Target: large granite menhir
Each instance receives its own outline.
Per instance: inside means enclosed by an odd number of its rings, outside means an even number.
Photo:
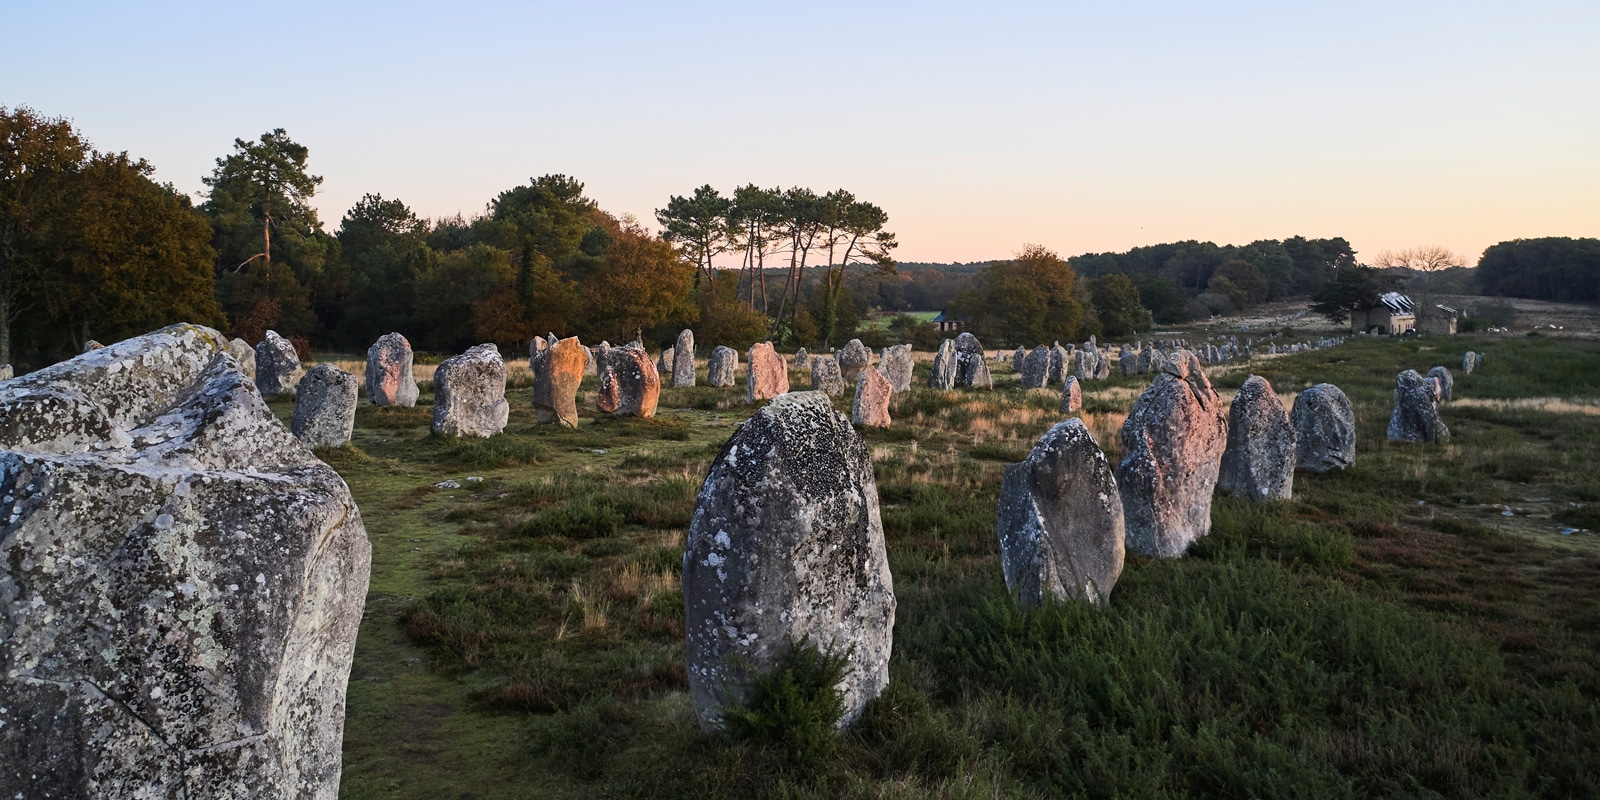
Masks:
[[[534,356],[534,383],[531,403],[535,406],[537,421],[542,424],[556,423],[575,428],[578,424],[576,400],[588,357],[587,351],[576,336],[558,340],[551,336],[546,348]]]
[[[896,604],[888,564],[871,459],[863,440],[821,392],[800,392],[778,396],[738,426],[713,463],[698,496],[684,552],[682,573],[686,615],[688,677],[693,704],[705,730],[721,728],[723,708],[750,701],[753,673],[765,673],[781,662],[793,643],[802,640],[848,658],[848,672],[840,686],[845,710],[839,725],[848,726],[886,686]]]
[[[413,350],[407,339],[399,332],[392,332],[379,338],[367,351],[367,367],[365,381],[369,401],[378,406],[414,407],[419,395],[418,386],[413,376]]]
[[[1438,413],[1438,385],[1431,379],[1425,379],[1414,370],[1405,370],[1397,375],[1394,393],[1394,406],[1387,432],[1388,441],[1399,443],[1427,443],[1448,441],[1450,432]]]
[[[893,392],[898,393],[908,391],[913,377],[914,367],[911,344],[907,343],[885,348],[882,352],[879,365],[880,370],[888,380]]]
[[[816,355],[811,358],[811,390],[823,392],[834,397],[843,395],[847,385],[836,356],[830,355]]]
[[[338,792],[346,686],[368,584],[370,544],[348,487],[279,422],[227,352],[228,341],[213,329],[179,324],[58,363],[0,386],[0,490],[10,511],[0,530],[0,798],[335,798]]]
[[[1121,430],[1124,455],[1116,474],[1124,505],[1128,549],[1144,555],[1167,558],[1180,557],[1195,540],[1210,533],[1210,503],[1218,476],[1220,459],[1226,445],[1227,427],[1221,401],[1192,351],[1178,351],[1135,403]]]
[[[1296,432],[1296,468],[1316,474],[1325,474],[1336,469],[1345,469],[1354,463],[1356,452],[1356,421],[1351,403],[1346,395],[1335,385],[1323,383],[1308,388],[1297,395],[1291,413],[1291,420]]]
[[[693,387],[696,381],[695,368],[695,342],[692,330],[684,328],[677,337],[673,350],[672,371],[672,386],[676,388]]]
[[[660,377],[648,354],[640,343],[601,349],[597,357],[600,361],[597,406],[601,412],[620,416],[653,417],[657,409],[660,389]]]
[[[955,340],[955,350],[956,364],[954,380],[954,387],[992,388],[992,380],[981,343],[972,333],[962,332]]]
[[[260,393],[264,398],[287,394],[292,395],[304,371],[293,344],[270,329],[265,335],[264,340],[255,346],[255,363],[256,371],[255,382]]]
[[[310,448],[341,447],[349,443],[353,432],[359,382],[355,376],[331,364],[319,364],[308,371],[299,383],[291,425],[291,433]]]
[[[1291,499],[1296,455],[1296,434],[1287,412],[1269,382],[1260,376],[1250,374],[1234,399],[1228,417],[1226,449],[1223,453],[1217,487],[1231,495],[1255,501]]]
[[[747,354],[747,402],[765,401],[788,392],[789,388],[787,364],[781,355],[777,353],[771,342],[762,342],[752,345]]]
[[[958,369],[955,340],[946,339],[941,344],[933,361],[928,384],[929,388],[937,390],[948,390],[954,388]]]
[[[854,384],[859,378],[863,370],[871,364],[871,351],[858,339],[852,339],[835,355],[842,378],[848,384]]]
[[[504,396],[506,368],[496,345],[487,343],[472,347],[462,354],[445,360],[437,367],[434,377],[434,403],[432,429],[436,434],[459,437],[468,436],[487,438],[501,432],[509,420],[509,406]]]
[[[855,385],[851,420],[852,424],[862,427],[885,428],[891,426],[890,404],[893,392],[891,383],[876,366],[869,366],[863,369]]]

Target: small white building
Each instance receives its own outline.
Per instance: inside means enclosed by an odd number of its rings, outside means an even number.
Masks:
[[[1398,292],[1391,291],[1380,294],[1378,304],[1366,309],[1356,309],[1351,312],[1351,332],[1384,335],[1400,335],[1417,328],[1416,308],[1410,298]]]

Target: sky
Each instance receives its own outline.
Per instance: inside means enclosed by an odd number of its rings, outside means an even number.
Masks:
[[[354,3],[51,3],[4,0],[0,5],[8,52],[0,61],[0,103],[69,118],[96,147],[149,159],[159,179],[193,194],[234,141],[281,127],[310,150],[310,170],[325,179],[314,202],[330,230],[364,193],[400,199],[424,217],[479,213],[496,194],[549,172],[576,176],[603,209],[653,223],[653,210],[703,184],[847,189],[887,210],[903,261],[975,261],[1006,257],[1033,242],[1069,256],[1186,239],[1242,244],[1265,238],[1344,236],[1366,261],[1384,250],[1442,244],[1472,261],[1491,243],[1542,236],[1600,235],[1600,2],[946,2]]]

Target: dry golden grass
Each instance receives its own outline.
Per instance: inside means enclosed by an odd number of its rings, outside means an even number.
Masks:
[[[529,383],[533,377],[525,359],[511,359],[506,361],[507,379],[508,384]],[[313,362],[317,363],[329,363],[364,380],[366,364],[365,360],[335,360],[326,362]],[[437,366],[435,364],[413,364],[413,378],[420,382],[432,382]]]
[[[1485,408],[1500,411],[1535,411],[1560,414],[1578,414],[1594,416],[1600,416],[1600,404],[1554,397],[1530,397],[1532,398],[1498,399],[1458,398],[1446,404],[1449,406]]]

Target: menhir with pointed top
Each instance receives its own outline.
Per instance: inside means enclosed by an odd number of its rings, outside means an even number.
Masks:
[[[1255,501],[1291,499],[1296,453],[1296,435],[1287,411],[1267,380],[1251,374],[1233,400],[1228,419],[1227,445],[1222,457],[1217,487],[1231,495]]]
[[[1180,557],[1194,541],[1210,533],[1210,504],[1226,442],[1226,419],[1221,402],[1192,351],[1178,351],[1136,402],[1121,430],[1124,457],[1116,473],[1124,504],[1129,549],[1145,555],[1167,558]]]

